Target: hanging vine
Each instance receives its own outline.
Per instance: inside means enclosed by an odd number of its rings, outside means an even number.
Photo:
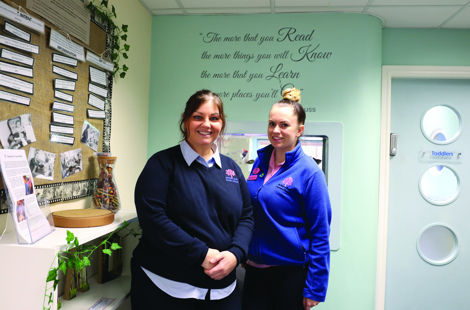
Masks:
[[[109,8],[108,4],[109,0],[101,0],[99,5],[95,5],[95,0],[88,0],[86,5],[87,9],[93,14],[94,14],[96,19],[100,19],[103,22],[107,23],[111,29],[112,37],[112,51],[111,55],[114,65],[113,75],[115,78],[118,74],[120,78],[124,78],[129,68],[124,64],[120,65],[120,62],[124,59],[128,59],[128,52],[130,48],[130,45],[126,43],[127,39],[128,25],[122,24],[120,27],[114,23],[113,18],[117,18],[116,10],[112,4]]]

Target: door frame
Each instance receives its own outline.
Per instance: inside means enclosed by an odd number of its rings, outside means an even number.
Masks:
[[[435,78],[444,79],[470,79],[470,66],[382,66],[381,132],[380,153],[380,169],[378,217],[377,246],[376,292],[375,297],[375,310],[385,310],[385,304],[387,243],[389,196],[390,158],[390,136],[391,114],[391,86],[392,78],[427,78],[431,79]]]

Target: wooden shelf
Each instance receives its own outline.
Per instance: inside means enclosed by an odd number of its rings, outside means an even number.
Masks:
[[[66,228],[56,227],[55,231],[33,244],[18,244],[17,242],[16,233],[13,231],[5,234],[0,241],[0,245],[4,245],[24,247],[25,246],[39,248],[59,248],[66,245],[67,230],[73,233],[79,240],[81,245],[97,238],[108,234],[112,232],[117,228],[122,226],[124,221],[131,223],[137,220],[137,215],[135,210],[121,210],[115,214],[114,222],[108,225],[84,228]]]
[[[2,292],[1,307],[10,310],[41,309],[43,304],[47,274],[57,252],[66,245],[67,230],[71,231],[78,239],[81,245],[111,233],[117,228],[122,226],[124,221],[131,223],[137,221],[137,214],[135,210],[120,210],[115,216],[114,222],[108,225],[88,228],[55,228],[55,231],[33,244],[18,244],[15,231],[7,233],[0,240],[0,273],[2,277],[0,284],[0,292]],[[117,309],[128,297],[130,289],[130,276],[124,274],[120,277],[105,284],[99,284],[91,278],[90,290],[84,293],[79,293],[77,297],[71,300],[62,302],[62,309],[74,309],[87,310],[103,297],[116,299],[106,309]],[[56,301],[58,291],[54,291],[54,298]],[[55,302],[51,309],[56,310]],[[24,292],[27,292],[27,298],[25,298]],[[130,250],[126,254],[130,256]]]

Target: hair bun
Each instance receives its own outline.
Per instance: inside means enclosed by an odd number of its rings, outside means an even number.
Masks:
[[[284,90],[282,94],[283,98],[283,99],[287,99],[293,101],[301,103],[300,102],[300,90],[299,90],[294,87],[293,88],[289,88]]]

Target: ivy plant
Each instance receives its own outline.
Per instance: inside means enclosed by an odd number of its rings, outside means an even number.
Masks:
[[[108,0],[101,0],[99,5],[95,5],[95,0],[88,0],[88,4],[86,6],[90,12],[94,13],[96,18],[107,23],[111,29],[112,37],[112,45],[113,47],[112,58],[114,65],[113,75],[115,78],[118,74],[121,78],[124,78],[129,68],[124,64],[120,65],[120,62],[124,59],[128,59],[128,52],[130,48],[130,45],[126,43],[127,39],[128,25],[122,24],[120,28],[113,20],[117,16],[115,7],[112,4],[109,8]]]
[[[128,222],[124,221],[123,226],[117,228],[105,239],[99,245],[80,245],[78,238],[71,232],[67,230],[66,245],[65,249],[58,252],[55,256],[50,266],[46,281],[45,291],[43,305],[43,310],[50,310],[53,303],[53,294],[57,287],[60,281],[59,276],[59,271],[61,271],[65,277],[68,267],[78,272],[90,265],[90,257],[95,250],[103,246],[103,253],[111,256],[113,251],[121,249],[120,245],[116,243],[111,243],[109,240],[113,235],[120,232],[125,228],[127,232],[122,238],[132,235],[136,237],[140,236],[139,228],[127,230]],[[54,262],[58,259],[58,265],[54,268]]]

